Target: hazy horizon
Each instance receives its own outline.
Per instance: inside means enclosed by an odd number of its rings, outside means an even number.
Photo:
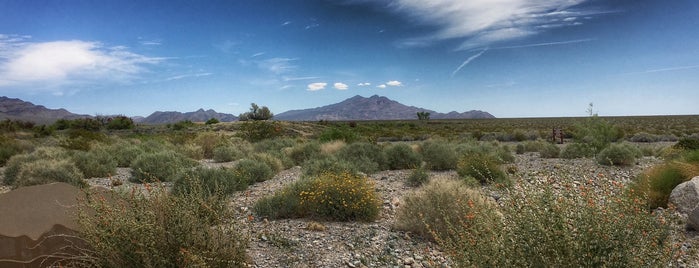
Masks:
[[[0,8],[4,13],[0,20],[0,95],[17,98],[50,108],[63,108],[78,114],[124,114],[130,116],[147,116],[156,111],[190,112],[202,108],[235,115],[247,111],[251,102],[267,106],[276,114],[290,110],[314,108],[340,102],[353,96],[385,96],[400,103],[441,112],[481,110],[500,118],[585,116],[588,103],[594,103],[594,111],[603,116],[665,115],[699,115],[699,15],[699,2],[688,0],[669,1],[649,0],[632,1],[574,0],[533,1],[529,0],[473,1],[445,0],[390,0],[190,1],[126,1],[1,1]]]

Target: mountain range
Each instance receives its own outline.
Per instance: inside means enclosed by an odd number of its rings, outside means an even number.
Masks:
[[[416,119],[417,112],[429,112],[432,119],[457,119],[496,118],[492,115],[483,111],[473,110],[461,113],[457,112],[441,113],[430,110],[402,104],[386,97],[375,95],[368,98],[357,95],[338,103],[310,109],[294,110],[276,114],[273,119],[287,121],[350,120],[397,120]],[[42,124],[50,124],[59,119],[74,119],[91,117],[87,115],[74,114],[64,109],[51,109],[18,99],[0,96],[0,120],[7,119],[29,121]],[[231,114],[219,113],[211,109],[207,110],[201,109],[193,112],[157,111],[146,117],[132,117],[136,123],[153,124],[173,123],[185,120],[196,122],[203,122],[214,117],[223,122],[237,121],[238,117]]]
[[[338,103],[311,109],[293,110],[278,114],[273,117],[277,120],[292,121],[345,120],[394,120],[417,119],[416,112],[426,112],[430,113],[430,118],[435,119],[464,119],[487,118],[495,118],[494,116],[486,112],[475,110],[460,113],[453,111],[445,114],[426,109],[405,105],[383,96],[376,95],[366,98],[358,95]]]

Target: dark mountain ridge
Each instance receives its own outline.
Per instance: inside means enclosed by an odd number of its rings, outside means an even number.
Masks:
[[[87,118],[91,116],[87,115],[75,114],[63,109],[51,109],[15,98],[9,98],[5,96],[0,96],[0,120],[6,120],[4,119],[27,121],[42,124],[50,124],[60,119],[70,119]]]

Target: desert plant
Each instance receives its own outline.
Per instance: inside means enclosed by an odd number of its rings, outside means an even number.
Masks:
[[[319,143],[312,141],[310,142],[300,143],[290,148],[287,153],[295,165],[302,165],[306,161],[318,157],[320,154],[321,147]]]
[[[340,160],[333,156],[329,156],[331,157],[316,158],[306,161],[302,167],[302,173],[304,177],[310,177],[317,176],[323,173],[331,172],[332,173],[336,173],[345,172],[354,173],[358,172],[357,168],[348,161]]]
[[[589,157],[593,156],[595,153],[593,148],[586,144],[582,143],[572,143],[564,147],[559,156],[566,159],[571,159]]]
[[[561,152],[560,148],[556,145],[551,143],[544,143],[544,145],[539,149],[540,157],[545,158],[558,158]]]
[[[274,177],[275,173],[270,166],[265,163],[251,159],[241,159],[233,169],[234,172],[239,181],[246,181],[250,184],[258,182],[262,182],[270,179]]]
[[[660,140],[660,138],[656,135],[644,132],[640,132],[635,134],[629,138],[628,139],[629,141],[634,142],[646,142],[644,143],[656,142]]]
[[[74,262],[69,266],[105,267],[243,267],[246,259],[245,251],[248,238],[242,235],[237,226],[226,220],[233,216],[224,197],[216,195],[207,197],[196,192],[197,187],[192,187],[194,191],[171,196],[161,186],[153,188],[149,186],[147,196],[139,192],[135,194],[123,194],[99,192],[90,192],[81,204],[77,219],[81,227],[81,237],[89,247],[81,249],[82,255],[71,257]]]
[[[265,164],[270,167],[275,174],[283,170],[284,166],[281,160],[274,155],[270,153],[256,153],[252,155],[251,159]]]
[[[213,160],[216,162],[228,162],[232,161],[237,160],[243,157],[243,152],[238,149],[235,145],[223,145],[225,146],[220,146],[213,149]]]
[[[204,158],[211,159],[214,153],[213,154],[214,149],[218,147],[226,144],[227,140],[225,136],[212,132],[204,132],[197,134],[193,141],[194,143],[202,148]]]
[[[494,205],[484,196],[475,190],[471,189],[461,181],[445,179],[434,179],[418,190],[404,196],[401,205],[396,213],[396,221],[395,225],[396,229],[411,232],[431,240],[435,240],[434,234],[439,234],[448,233],[449,225],[457,222],[465,216],[468,217],[474,212],[468,204],[478,202],[480,206],[487,204]]]
[[[264,106],[260,107],[256,104],[255,103],[251,103],[251,107],[249,112],[243,113],[239,115],[239,120],[242,121],[246,121],[250,120],[254,121],[267,120],[272,119],[273,115],[269,109],[268,107]]]
[[[141,154],[145,152],[142,148],[137,145],[124,141],[118,141],[108,146],[104,149],[113,157],[116,162],[118,167],[130,167],[133,161]]]
[[[361,137],[357,133],[355,129],[343,124],[339,126],[333,126],[324,130],[319,136],[317,140],[324,142],[339,140],[343,141],[347,143],[351,143],[357,141]]]
[[[499,161],[491,155],[483,154],[471,154],[469,155],[465,155],[458,161],[457,168],[457,173],[462,177],[471,177],[477,179],[481,184],[492,183],[509,184],[509,180],[506,174],[500,167]]]
[[[66,159],[40,159],[22,165],[11,187],[21,187],[26,186],[46,184],[54,182],[65,182],[80,187],[84,187],[88,184],[83,180],[84,176],[80,171],[73,163]]]
[[[402,143],[400,144],[392,145],[385,150],[386,159],[388,168],[392,170],[405,169],[414,168],[420,166],[422,161],[419,154],[412,149],[409,145]]]
[[[362,172],[369,173],[373,173],[385,168],[386,164],[386,157],[379,145],[363,142],[355,142],[344,147],[337,152],[337,158],[348,162]]]
[[[156,153],[145,153],[138,156],[132,164],[132,175],[130,179],[133,182],[148,182],[161,181],[163,182],[175,180],[181,171],[195,166],[196,162],[172,151],[163,151]]]
[[[378,217],[381,207],[380,198],[374,188],[373,184],[364,176],[344,172],[342,173],[327,173],[314,177],[303,179],[292,184],[278,191],[273,195],[262,199],[255,204],[254,208],[256,213],[262,217],[277,218],[288,218],[309,217],[321,219],[343,221],[372,221]]]
[[[234,192],[246,189],[248,183],[247,179],[243,179],[239,176],[237,176],[233,170],[224,168],[213,168],[197,167],[197,168],[186,171],[180,174],[179,178],[175,182],[173,188],[173,194],[188,194],[197,193],[201,194],[205,197],[209,197],[217,194],[226,195],[230,194]]]
[[[132,119],[126,116],[120,115],[108,119],[108,121],[106,125],[106,128],[111,130],[130,129],[134,128],[134,123]]]
[[[593,106],[591,102],[588,109],[589,117],[583,122],[576,125],[573,137],[575,142],[585,144],[591,149],[594,156],[612,143],[623,137],[623,133],[617,128],[606,120],[600,117],[595,113],[593,111]]]
[[[412,171],[408,177],[407,176],[406,183],[407,185],[413,187],[418,187],[428,182],[429,180],[429,175],[424,168],[420,166]]]
[[[693,137],[684,137],[679,140],[674,146],[673,144],[673,148],[685,150],[699,150],[699,138]]]
[[[458,157],[453,145],[443,142],[426,142],[421,145],[421,153],[422,157],[425,162],[425,168],[432,170],[446,170],[455,169],[458,161]]]
[[[56,162],[70,158],[69,152],[59,147],[39,147],[30,153],[13,155],[7,162],[4,174],[4,185],[15,185],[20,173],[27,164],[42,160],[46,160]]]
[[[7,162],[12,156],[23,153],[31,151],[33,149],[33,145],[31,143],[21,140],[14,139],[10,138],[0,135],[0,166],[5,166]]]
[[[672,191],[675,187],[683,182],[690,180],[693,176],[699,176],[699,165],[675,161],[656,166],[645,171],[636,178],[630,185],[630,189],[639,196],[645,198],[646,203],[650,209],[654,209],[658,207],[667,207],[669,197]]]
[[[220,123],[221,122],[217,119],[215,118],[212,118],[208,119],[205,123],[205,125],[212,125]]]
[[[283,126],[280,122],[274,121],[245,121],[240,126],[240,131],[238,135],[242,138],[248,141],[253,142],[258,142],[267,139],[271,139],[280,137],[284,134],[284,130]]]
[[[103,148],[97,148],[87,152],[77,151],[72,158],[78,169],[88,178],[107,177],[115,174],[116,172],[117,162],[113,155]]]
[[[608,147],[599,152],[596,158],[598,163],[604,165],[631,165],[635,163],[636,158],[642,156],[642,152],[636,147],[632,145],[624,143],[619,144],[612,144]]]
[[[448,221],[446,230],[430,227],[429,229],[443,249],[449,254],[458,266],[465,267],[654,267],[668,266],[675,248],[670,239],[671,222],[662,214],[652,214],[645,210],[639,199],[621,194],[624,186],[613,181],[591,181],[576,185],[571,182],[562,183],[557,191],[552,185],[517,185],[498,210],[483,202],[454,202],[465,209],[470,209],[467,215]]]

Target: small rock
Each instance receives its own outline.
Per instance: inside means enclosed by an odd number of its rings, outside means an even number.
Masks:
[[[416,262],[415,261],[412,257],[411,257],[407,257],[409,258],[405,258],[403,261],[403,264],[407,265],[411,265]]]

